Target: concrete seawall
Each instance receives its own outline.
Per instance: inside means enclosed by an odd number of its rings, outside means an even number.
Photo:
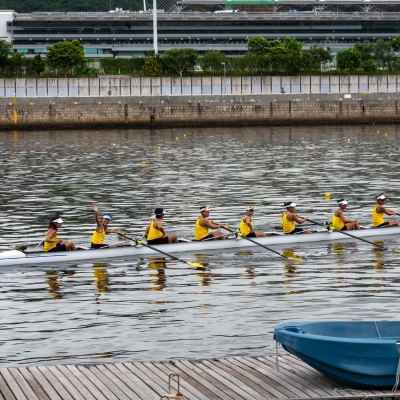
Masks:
[[[400,93],[372,94],[321,94],[317,95],[291,94],[265,95],[162,96],[120,97],[45,97],[0,99],[1,116],[0,129],[6,130],[25,129],[84,128],[96,128],[123,127],[127,128],[185,126],[271,125],[360,123],[379,122],[391,123],[400,121],[399,105]]]

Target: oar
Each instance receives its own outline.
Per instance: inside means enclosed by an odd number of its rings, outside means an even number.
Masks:
[[[356,239],[360,240],[369,244],[375,246],[384,250],[392,251],[400,253],[400,250],[396,249],[391,249],[364,239],[350,234],[346,231],[337,230],[333,228],[334,231],[338,232],[353,238]],[[308,219],[311,223],[325,227],[325,225],[316,221],[315,221]]]
[[[151,249],[155,251],[165,255],[171,258],[191,266],[197,268],[204,268],[203,264],[192,262],[186,261],[156,248],[147,244],[144,243],[139,240],[136,240],[128,236],[123,232],[119,231],[119,233],[117,230],[117,234],[129,240],[134,241],[137,245],[141,245]]]
[[[285,256],[284,254],[280,253],[277,251],[259,243],[255,241],[250,238],[243,236],[240,233],[239,236],[253,243],[270,251],[280,256],[280,257],[295,261],[302,262],[303,262],[303,259],[297,257]],[[228,227],[226,226],[223,228],[234,233],[234,231]]]

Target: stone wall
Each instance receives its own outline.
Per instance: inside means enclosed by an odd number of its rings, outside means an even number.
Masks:
[[[343,95],[339,94],[301,95],[285,94],[265,96],[267,95],[175,96],[122,97],[28,98],[0,99],[1,118],[0,129],[90,128],[125,127],[129,128],[144,127],[248,125],[311,124],[361,123],[376,122],[400,122],[399,109],[400,95],[376,94]]]

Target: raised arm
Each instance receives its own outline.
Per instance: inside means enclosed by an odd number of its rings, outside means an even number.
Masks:
[[[102,228],[102,226],[101,222],[99,218],[98,211],[99,210],[98,206],[93,204],[91,207],[95,212],[95,219],[97,226],[98,227]]]

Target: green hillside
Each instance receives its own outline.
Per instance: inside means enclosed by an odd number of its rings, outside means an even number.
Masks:
[[[77,11],[81,12],[88,11],[94,12],[95,11],[110,11],[110,0],[55,0],[51,1],[47,0],[0,0],[0,8],[11,9],[19,13],[40,12],[64,12]],[[125,10],[136,11],[143,9],[143,0],[111,0],[111,8],[114,9],[117,7],[122,8]],[[148,8],[151,8],[152,1],[147,1]]]

